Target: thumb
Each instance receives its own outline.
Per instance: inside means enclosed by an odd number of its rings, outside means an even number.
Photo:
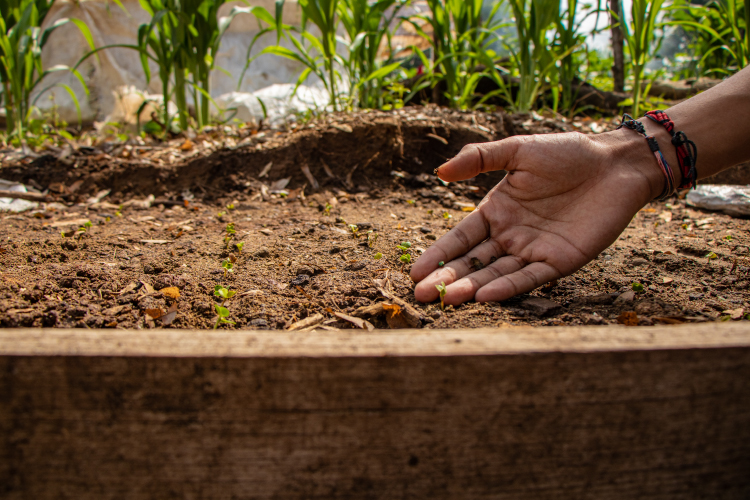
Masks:
[[[512,137],[501,141],[479,144],[471,144],[464,147],[457,156],[436,169],[435,172],[442,181],[453,182],[469,179],[486,172],[500,170],[512,170],[516,153],[522,141],[521,137]]]

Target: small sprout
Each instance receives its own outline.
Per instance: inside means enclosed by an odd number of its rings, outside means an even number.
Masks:
[[[226,206],[226,207],[228,211],[233,210],[235,209],[235,205],[232,203],[230,203],[230,204]]]
[[[359,229],[357,225],[355,224],[349,224],[348,227],[352,233],[355,238],[358,238],[359,236]]]
[[[84,232],[86,232],[90,227],[91,229],[92,225],[91,221],[88,221],[84,223],[82,227],[79,228],[79,231]]]
[[[327,202],[326,203],[324,209],[324,215],[329,216],[331,211],[333,208],[333,206]]]
[[[726,322],[731,320],[732,319],[731,316],[727,315],[720,318],[721,323],[722,322]]]
[[[380,260],[383,256],[383,254],[379,252],[375,254],[374,257],[375,260]]]
[[[230,222],[231,223],[228,223],[225,229],[225,231],[229,234],[234,235],[236,232],[235,228],[235,224]]]
[[[732,236],[730,235],[726,235],[724,239],[728,241],[731,241],[732,240]]]
[[[407,253],[404,254],[400,256],[400,260],[403,264],[407,264],[411,263],[411,255]]]
[[[433,215],[434,211],[434,210],[431,209],[427,211],[428,216],[429,215]]]
[[[709,260],[709,262],[718,258],[718,256],[717,254],[713,252],[709,252],[705,257]]]
[[[416,204],[415,200],[407,200],[407,203],[413,206]]]
[[[438,264],[439,267],[444,267],[445,263],[444,261],[440,261]]]
[[[236,246],[240,254],[241,253],[242,253],[245,243],[246,242],[239,242],[241,243],[236,243]]]
[[[402,251],[402,254],[406,254],[409,250],[411,247],[411,243],[407,241],[405,241],[396,247]]]
[[[644,287],[641,283],[637,282],[633,282],[632,287],[633,291],[637,292],[639,293],[644,291]]]
[[[220,324],[229,324],[233,325],[236,323],[227,319],[230,315],[230,311],[226,308],[215,303],[214,306],[218,316],[215,324],[213,329],[217,329]]]
[[[118,217],[122,217],[123,205],[121,204],[115,212],[115,216]]]
[[[446,211],[444,211],[442,215],[443,219],[447,220],[452,219],[453,216],[448,212]]]
[[[367,241],[369,248],[373,248],[376,241],[378,237],[378,234],[371,231],[368,231],[368,236]]]
[[[106,216],[105,221],[106,222],[110,222],[111,218],[108,216]]]
[[[214,294],[216,297],[222,300],[222,305],[228,300],[232,298],[236,293],[236,291],[231,291],[227,288],[220,285],[215,286]]]
[[[224,217],[226,214],[226,212],[224,211],[220,211],[222,212],[218,212],[217,217],[220,218]]]
[[[233,272],[233,264],[228,260],[224,260],[222,263],[222,267],[224,270],[224,275],[226,278],[227,273],[229,273]]]
[[[444,282],[440,282],[442,283],[439,285],[435,285],[439,293],[441,304],[441,308],[444,312],[445,308],[444,299],[446,292],[446,286]]]

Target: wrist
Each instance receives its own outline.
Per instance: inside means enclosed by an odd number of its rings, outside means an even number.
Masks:
[[[605,141],[611,156],[611,165],[616,165],[624,167],[641,181],[639,190],[643,197],[642,206],[658,198],[663,194],[667,180],[647,142],[644,136],[630,129],[622,128],[622,129],[599,135]],[[638,120],[644,125],[647,135],[652,136],[657,140],[660,149],[674,176],[674,185],[677,186],[681,183],[682,177],[679,167],[676,151],[671,142],[671,137],[665,128],[645,117]]]

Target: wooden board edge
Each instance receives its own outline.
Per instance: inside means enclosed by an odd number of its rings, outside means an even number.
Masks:
[[[583,352],[750,347],[750,323],[708,323],[672,326],[634,327],[529,327],[453,330],[378,330],[371,332],[356,330],[297,332],[276,331],[196,330],[104,330],[82,329],[0,329],[0,356],[77,356],[210,357],[337,357],[500,355],[553,352]]]

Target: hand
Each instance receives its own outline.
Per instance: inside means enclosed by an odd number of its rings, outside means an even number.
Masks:
[[[438,176],[445,181],[465,180],[484,172],[503,169],[509,174],[492,189],[475,210],[423,254],[413,266],[411,276],[418,284],[415,290],[416,299],[421,302],[435,301],[439,296],[436,284],[447,283],[445,303],[455,305],[474,299],[479,302],[501,301],[572,273],[584,266],[617,239],[639,209],[659,194],[664,185],[664,179],[644,140],[628,129],[593,136],[574,133],[532,136],[518,136],[492,143],[467,146],[454,158],[438,169]],[[437,268],[440,261],[446,262],[443,268]],[[477,260],[485,267],[476,266]]]

